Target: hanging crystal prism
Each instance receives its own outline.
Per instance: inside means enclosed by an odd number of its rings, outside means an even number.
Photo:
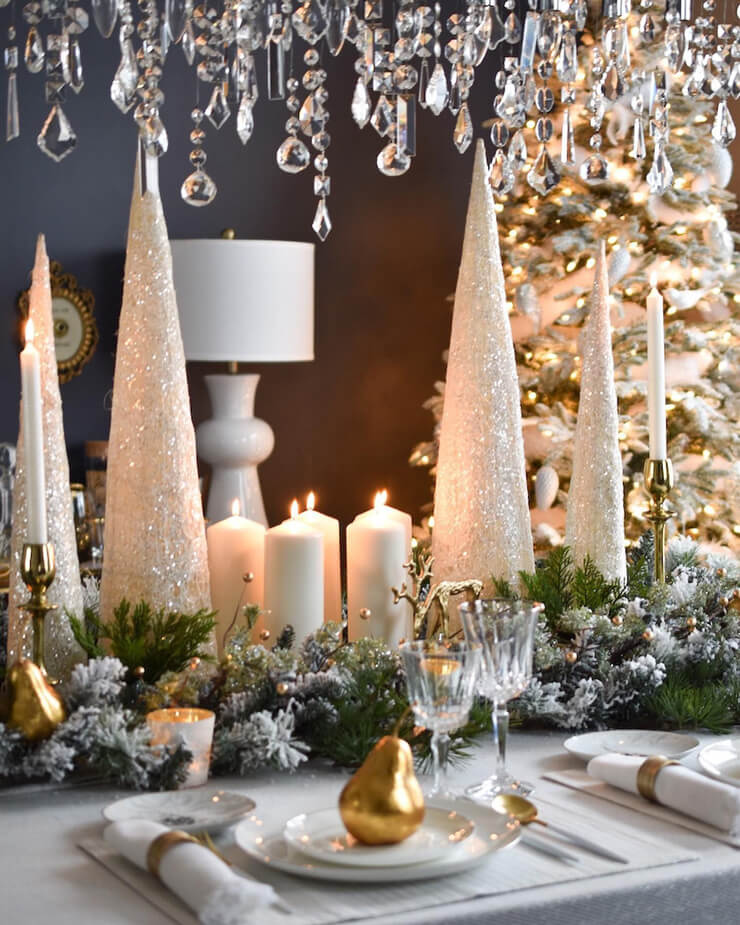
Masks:
[[[537,38],[539,27],[539,13],[529,9],[526,14],[523,32],[520,56],[520,69],[524,72],[531,72],[534,67],[534,62],[537,45]]]
[[[718,106],[712,129],[712,137],[720,146],[727,147],[736,138],[736,128],[730,112],[726,99],[721,99]]]
[[[575,148],[574,131],[570,108],[566,107],[563,112],[563,116],[561,130],[561,161],[564,165],[571,166],[575,165]]]
[[[351,113],[354,120],[360,128],[364,128],[370,119],[372,108],[372,104],[365,79],[359,75],[354,91],[351,104]]]
[[[340,53],[346,39],[351,12],[350,3],[346,0],[327,0],[326,7],[326,41],[331,55],[336,56]]]
[[[77,137],[68,119],[59,104],[55,104],[50,111],[37,139],[37,144],[42,151],[55,161],[59,162],[74,150],[77,142]]]
[[[326,203],[326,199],[322,197],[319,200],[313,222],[312,227],[318,238],[323,242],[326,240],[332,229],[332,224]]]
[[[18,105],[17,82],[17,76],[15,70],[11,70],[8,75],[7,96],[6,125],[6,141],[10,141],[20,136],[19,110]]]
[[[164,17],[168,32],[172,42],[176,44],[182,39],[192,7],[192,0],[165,0],[164,9]]]
[[[574,83],[577,78],[577,54],[576,35],[574,31],[568,29],[563,35],[559,53],[557,59],[556,71],[558,78],[562,83],[567,84]]]
[[[425,102],[427,107],[437,116],[441,114],[447,104],[449,96],[447,80],[443,67],[439,59],[436,63],[425,92]]]
[[[43,69],[45,61],[45,55],[42,41],[36,28],[33,25],[28,32],[25,45],[24,59],[27,70],[31,73],[38,73]]]
[[[419,78],[417,91],[419,104],[423,109],[427,109],[426,96],[426,92],[429,81],[429,69],[428,60],[423,59],[419,71]]]
[[[656,140],[654,152],[654,160],[646,179],[651,192],[656,194],[661,195],[671,187],[673,180],[673,170],[669,160],[665,152],[665,141],[662,137]]]
[[[526,110],[521,82],[518,75],[509,75],[506,79],[503,92],[497,101],[494,107],[496,115],[505,121],[510,128],[520,128],[526,120]]]
[[[118,4],[117,0],[91,0],[91,7],[94,21],[99,31],[104,38],[108,38],[112,35],[118,16]]]
[[[515,174],[510,161],[504,152],[503,148],[499,147],[495,152],[490,166],[488,179],[493,192],[498,197],[503,197],[513,189],[515,181]]]
[[[669,70],[673,73],[678,73],[683,63],[685,51],[685,40],[684,29],[682,25],[677,23],[667,25],[664,36],[664,49],[665,61]]]
[[[453,134],[453,141],[459,153],[463,154],[469,147],[473,139],[473,124],[467,102],[464,102],[458,113]]]
[[[138,69],[135,52],[131,40],[127,38],[121,42],[121,59],[112,82],[110,92],[111,98],[115,105],[124,113],[130,110],[136,100],[136,91],[138,80]]]
[[[631,102],[631,106],[635,116],[635,121],[633,127],[633,141],[630,156],[638,160],[643,160],[646,156],[646,149],[643,119],[642,115],[644,104],[641,92],[638,90],[633,96]]]
[[[412,157],[416,155],[416,97],[412,94],[399,94],[396,99],[396,144],[398,151],[407,154]]]
[[[188,65],[192,65],[194,61],[196,48],[194,30],[193,31],[192,21],[188,18],[181,42],[182,51]]]
[[[267,77],[268,99],[273,100],[281,100],[285,98],[286,66],[286,57],[284,44],[282,40],[276,41],[272,40],[267,43],[266,51],[267,61]]]
[[[84,86],[84,78],[82,65],[80,45],[77,39],[73,39],[70,44],[70,85],[75,93],[79,94]]]
[[[214,88],[205,112],[206,117],[216,129],[220,129],[225,123],[231,114],[223,84],[219,83]]]
[[[243,145],[246,144],[252,136],[254,125],[254,120],[252,104],[246,93],[243,92],[237,112],[236,128],[237,134]]]
[[[550,156],[545,145],[543,143],[532,167],[526,177],[527,181],[532,188],[541,195],[545,195],[560,182],[561,176]]]
[[[181,198],[188,204],[195,207],[199,207],[211,204],[217,193],[217,186],[204,169],[207,157],[202,145],[206,134],[202,126],[204,115],[203,111],[197,106],[191,111],[191,116],[194,126],[190,134],[190,140],[194,146],[189,158],[194,170],[183,182],[180,190]]]
[[[507,155],[513,170],[519,171],[527,164],[527,149],[526,142],[523,131],[520,129],[515,132],[510,141]]]
[[[389,102],[385,95],[381,95],[378,100],[375,110],[370,120],[371,124],[378,134],[382,137],[390,135],[395,126],[395,113],[394,108]]]

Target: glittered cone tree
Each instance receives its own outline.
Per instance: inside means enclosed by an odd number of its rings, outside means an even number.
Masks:
[[[41,389],[48,540],[54,545],[56,560],[56,576],[49,589],[48,598],[58,608],[47,616],[45,624],[45,661],[51,677],[65,677],[76,663],[84,659],[84,654],[75,641],[69,623],[68,612],[80,618],[83,613],[83,600],[70,491],[70,479],[63,424],[62,407],[55,348],[49,266],[44,236],[38,238],[30,292],[28,316],[34,327],[34,343],[40,354]],[[21,550],[26,541],[28,519],[25,468],[25,444],[21,417],[17,448],[11,544],[11,573],[7,662],[9,667],[21,658],[31,657],[33,645],[31,617],[21,609],[30,596],[20,573]]]
[[[604,245],[602,241],[598,250],[589,316],[581,337],[581,385],[573,455],[573,467],[568,497],[565,542],[570,547],[575,563],[581,565],[588,556],[603,576],[611,580],[626,578],[626,560],[624,542],[624,522],[623,471],[619,440],[619,422],[612,356],[612,343],[609,307],[609,288]]]
[[[480,140],[477,145],[463,248],[454,305],[444,412],[442,417],[435,497],[432,548],[435,559],[434,573],[437,580],[481,579],[490,591],[492,577],[517,582],[518,572],[534,568],[526,483],[517,374],[507,309],[493,198],[488,180],[484,144]]]
[[[123,598],[189,614],[211,606],[204,522],[198,484],[195,443],[186,378],[185,362],[174,289],[168,234],[158,189],[151,182],[142,194],[137,166],[130,215],[122,309],[120,316],[109,445],[105,535],[105,556],[101,592],[101,614],[107,620]]]

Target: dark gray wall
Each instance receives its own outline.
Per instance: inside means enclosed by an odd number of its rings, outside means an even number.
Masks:
[[[427,476],[406,466],[410,448],[430,435],[432,418],[421,406],[444,371],[440,357],[449,337],[450,307],[445,299],[455,285],[474,148],[461,158],[451,142],[453,118],[448,112],[438,119],[420,111],[419,154],[406,177],[381,177],[374,164],[382,142],[369,126],[361,133],[348,114],[354,79],[352,48],[328,63],[332,143],[329,153],[332,193],[329,203],[335,231],[316,251],[316,360],[312,363],[254,367],[263,374],[256,409],[276,430],[276,450],[260,470],[269,519],[282,519],[294,494],[316,488],[323,508],[346,520],[367,507],[375,487],[388,486],[393,503],[417,515],[430,496]],[[81,39],[87,85],[79,97],[70,96],[64,108],[78,135],[78,149],[57,165],[36,148],[36,136],[46,115],[42,76],[20,72],[22,136],[11,143],[0,142],[2,194],[0,265],[0,440],[16,439],[19,389],[16,295],[28,283],[36,233],[46,233],[49,254],[95,294],[100,347],[82,375],[62,387],[66,431],[74,475],[81,475],[83,441],[107,437],[115,344],[136,139],[132,115],[120,115],[109,100],[109,86],[117,63],[115,40],[104,41],[92,27]],[[189,170],[189,113],[195,101],[195,77],[175,47],[167,60],[163,84],[170,150],[160,163],[161,192],[171,237],[216,237],[224,227],[235,227],[238,236],[315,241],[310,225],[315,207],[310,169],[295,177],[282,174],[274,160],[288,113],[281,102],[258,101],[255,133],[245,149],[236,137],[233,117],[219,133],[208,124],[208,168],[220,188],[213,205],[197,210],[181,202],[178,188]],[[189,369],[194,420],[200,421],[208,412],[200,365]],[[474,89],[478,123],[489,111],[492,89],[492,61]],[[201,106],[208,88],[201,83]]]

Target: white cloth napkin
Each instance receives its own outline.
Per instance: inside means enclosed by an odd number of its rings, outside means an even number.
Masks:
[[[244,877],[238,874],[206,847],[190,842],[185,842],[175,845],[164,854],[159,865],[159,879],[196,913],[202,925],[239,925],[249,920],[250,912],[277,901],[277,895],[271,886]],[[157,823],[144,820],[128,820],[109,824],[104,831],[104,840],[112,848],[140,868],[147,870],[147,852],[152,841],[169,829]]]
[[[658,803],[709,824],[736,837],[740,836],[740,790],[704,776],[681,765],[669,765],[660,770],[655,780],[655,793]],[[645,758],[638,756],[615,754],[601,755],[592,759],[587,766],[588,774],[619,789],[640,795],[637,785],[637,773]]]

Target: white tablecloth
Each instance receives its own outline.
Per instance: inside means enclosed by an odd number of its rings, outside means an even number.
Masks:
[[[538,795],[560,806],[603,818],[605,832],[610,820],[699,855],[699,860],[497,895],[416,912],[373,919],[376,925],[451,922],[473,925],[488,922],[516,925],[570,925],[607,922],[611,925],[664,925],[716,923],[727,925],[740,919],[740,853],[729,846],[625,808],[572,791],[542,779],[544,772],[584,766],[561,750],[564,735],[514,732],[510,739],[510,767],[537,785]],[[109,801],[129,794],[98,786],[74,790],[38,791],[0,795],[0,921],[5,925],[132,925],[171,925],[171,920],[78,849],[81,839],[100,837],[102,826],[100,810]],[[276,816],[332,804],[347,773],[331,769],[307,768],[292,776],[268,772],[243,779],[221,779],[218,784],[250,794],[267,814],[273,806]],[[461,786],[484,775],[494,757],[487,746],[456,775]]]

